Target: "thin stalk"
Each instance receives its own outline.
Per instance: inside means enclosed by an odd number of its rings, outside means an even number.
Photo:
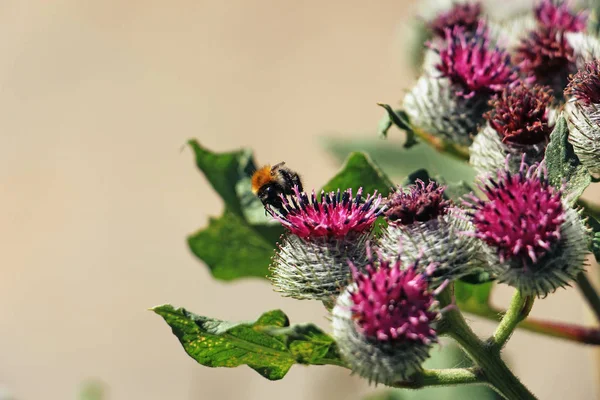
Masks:
[[[500,353],[489,345],[480,340],[467,324],[458,308],[452,307],[446,311],[440,324],[443,332],[449,336],[456,340],[478,367],[484,380],[501,395],[508,400],[535,400],[536,398],[520,381],[511,371],[501,358]],[[450,291],[445,291],[441,296],[445,296],[439,300],[443,304],[450,304],[448,296],[452,295]]]
[[[600,297],[592,284],[589,280],[585,272],[581,272],[577,278],[577,285],[579,289],[585,298],[588,304],[593,311],[596,317],[597,321],[600,321]]]
[[[529,314],[532,308],[534,301],[534,296],[524,296],[517,290],[514,295],[510,305],[507,311],[497,327],[493,335],[488,342],[493,349],[499,352],[504,346],[516,328],[518,324],[524,320]]]
[[[600,328],[596,328],[588,327],[576,324],[548,321],[529,317],[519,324],[518,328],[547,336],[566,340],[578,343],[592,345],[600,345]],[[503,311],[492,308],[487,309],[479,308],[462,308],[464,312],[494,321],[499,321],[502,319]]]

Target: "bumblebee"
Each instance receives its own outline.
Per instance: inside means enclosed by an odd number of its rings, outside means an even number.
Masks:
[[[294,186],[298,186],[299,191],[303,191],[301,180],[298,174],[285,166],[285,161],[272,166],[268,165],[257,170],[253,175],[251,181],[252,191],[261,201],[265,207],[271,206],[283,212],[283,204],[280,196],[292,194]]]

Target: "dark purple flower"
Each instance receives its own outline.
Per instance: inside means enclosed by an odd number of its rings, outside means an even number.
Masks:
[[[352,305],[351,309],[352,317],[358,327],[359,331],[367,337],[378,341],[417,342],[427,345],[437,341],[436,331],[430,326],[441,316],[434,296],[438,293],[430,288],[428,277],[435,269],[433,264],[426,268],[426,272],[419,272],[416,262],[403,269],[399,259],[394,262],[379,258],[377,268],[373,262],[366,266],[366,272],[362,273],[353,268],[353,278],[356,285],[351,289],[350,294]]]
[[[438,14],[435,19],[428,23],[429,28],[437,37],[445,38],[445,32],[447,28],[451,30],[455,27],[459,27],[463,28],[465,32],[476,32],[482,12],[482,7],[480,2],[455,3],[450,10]]]
[[[407,192],[401,188],[389,195],[386,205],[387,208],[384,213],[387,219],[391,224],[398,225],[410,225],[416,222],[425,222],[446,214],[450,206],[450,202],[444,198],[444,193],[445,187],[439,186],[436,182],[430,181],[427,185],[421,180],[417,180],[415,185],[411,185]]]
[[[538,85],[529,87],[523,82],[506,89],[490,102],[492,108],[485,116],[491,126],[498,134],[504,143],[508,142],[523,145],[531,145],[548,141],[552,128],[549,124],[548,118],[549,108],[552,101],[552,97],[548,90]]]
[[[575,60],[574,51],[568,42],[564,31],[561,31],[550,28],[540,28],[529,33],[527,37],[523,39],[516,50],[515,60],[522,72],[538,84],[549,86],[556,93],[562,94],[563,89],[567,83],[568,77],[575,69]]]
[[[276,219],[293,234],[303,238],[326,237],[343,237],[350,233],[360,233],[369,231],[377,218],[383,211],[380,206],[382,199],[376,192],[372,195],[367,195],[363,202],[361,187],[353,199],[352,189],[327,193],[322,191],[319,199],[313,191],[310,197],[305,193],[300,191],[294,186],[294,193],[288,198],[282,197],[282,207],[279,214],[271,209],[271,214]]]
[[[430,44],[433,49],[439,53],[440,61],[436,66],[442,77],[446,77],[458,88],[456,94],[466,98],[471,98],[477,94],[488,95],[499,92],[518,78],[518,73],[511,63],[510,56],[508,52],[498,47],[491,47],[485,24],[480,23],[476,33],[468,36],[463,28],[457,27],[445,31],[446,39],[442,47],[436,49]]]
[[[569,82],[565,91],[566,95],[574,98],[579,102],[586,106],[589,106],[593,104],[600,104],[600,60],[594,60],[589,62],[575,74],[570,77]]]
[[[541,0],[535,8],[534,12],[538,23],[547,28],[570,32],[580,32],[585,30],[587,22],[588,14],[587,12],[576,13],[569,9],[567,2],[559,0]]]

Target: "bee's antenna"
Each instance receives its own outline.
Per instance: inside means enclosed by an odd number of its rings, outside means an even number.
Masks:
[[[284,164],[285,166],[285,162],[283,161],[281,162],[276,164],[271,167],[272,172],[273,171],[283,166]]]

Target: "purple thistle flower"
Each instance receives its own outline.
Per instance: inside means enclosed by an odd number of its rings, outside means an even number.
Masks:
[[[354,282],[338,297],[336,305],[333,310],[333,335],[341,353],[354,372],[372,381],[388,384],[407,379],[416,372],[422,370],[422,363],[428,358],[431,346],[439,340],[434,325],[442,317],[439,302],[434,298],[444,289],[445,283],[433,290],[429,277],[435,270],[435,264],[422,267],[417,262],[404,266],[398,257],[392,262],[379,255],[375,260],[369,251],[369,263],[362,273],[352,266]]]
[[[389,195],[386,204],[387,208],[384,213],[386,218],[390,224],[399,225],[409,225],[415,222],[425,222],[446,214],[450,205],[450,201],[445,199],[443,194],[446,187],[440,186],[435,181],[430,181],[427,185],[421,180],[417,180],[415,185],[411,186],[408,191],[404,191],[400,188],[396,191]]]
[[[384,256],[392,259],[396,258],[401,247],[402,258],[405,263],[421,261],[437,264],[436,272],[432,277],[432,282],[452,280],[481,270],[482,262],[479,240],[462,235],[463,231],[473,229],[460,210],[451,206],[451,202],[444,197],[445,187],[431,181],[426,185],[423,181],[417,180],[416,184],[404,189],[400,187],[390,195],[386,204],[387,209],[385,213],[388,224],[380,238],[378,248]]]
[[[548,120],[549,112],[549,107],[553,99],[548,90],[538,85],[529,88],[525,83],[521,82],[505,90],[490,102],[492,108],[485,116],[490,125],[501,138],[502,142],[524,145],[531,145],[548,141],[552,128]]]
[[[522,39],[516,50],[515,61],[523,73],[536,83],[548,86],[556,93],[561,94],[567,82],[569,75],[574,72],[575,67],[575,59],[574,50],[568,41],[564,31],[542,27],[530,32],[527,37]]]
[[[525,172],[526,165],[522,163],[522,170],[517,174],[512,174],[505,170],[498,173],[497,181],[492,179],[488,184],[479,187],[489,200],[485,201],[473,198],[476,211],[473,217],[477,237],[498,250],[500,262],[504,262],[508,259],[518,258],[524,266],[535,263],[550,250],[553,244],[560,240],[560,228],[565,219],[565,212],[561,200],[561,191],[553,188],[546,179],[533,173],[537,168],[530,168]]]
[[[288,198],[282,197],[282,208],[279,214],[270,208],[271,215],[293,234],[301,238],[324,237],[343,237],[351,233],[361,233],[369,231],[377,218],[383,211],[380,205],[383,199],[376,192],[372,195],[368,194],[363,204],[362,188],[359,189],[355,197],[353,198],[351,189],[327,193],[322,191],[319,199],[313,190],[311,197],[294,187],[294,193]]]
[[[288,234],[283,237],[273,258],[270,277],[277,291],[286,296],[302,299],[314,299],[330,301],[348,284],[351,274],[348,264],[348,259],[360,267],[367,263],[365,244],[371,237],[373,224],[377,218],[384,210],[380,205],[382,201],[381,195],[375,194],[362,199],[362,187],[353,198],[351,189],[328,193],[322,192],[319,199],[313,191],[311,196],[299,191],[298,187],[294,187],[293,194],[288,197],[281,196],[282,205],[278,210],[268,209],[272,216],[288,229]]]
[[[537,85],[530,87],[523,81],[506,89],[489,102],[492,108],[485,116],[488,122],[475,138],[470,149],[470,161],[479,175],[491,173],[503,168],[507,155],[511,155],[509,166],[511,172],[517,172],[520,168],[520,161],[524,153],[529,164],[543,161],[547,144],[554,125],[554,111],[551,107],[552,97],[547,89]]]
[[[436,331],[431,327],[432,322],[436,321],[440,316],[434,296],[429,286],[427,273],[420,273],[417,269],[417,264],[413,263],[405,269],[401,269],[401,262],[398,258],[394,263],[380,259],[378,269],[373,265],[373,261],[367,265],[365,273],[358,272],[352,265],[353,278],[356,285],[349,291],[352,302],[351,312],[358,329],[362,333],[368,338],[380,341],[407,342],[418,342],[428,345],[437,341]],[[432,273],[436,268],[431,264],[425,271]]]
[[[569,9],[567,2],[558,0],[543,0],[538,3],[534,10],[535,17],[539,24],[546,28],[550,28],[570,32],[580,32],[585,30],[587,23],[588,13],[586,12],[575,13]]]
[[[589,62],[575,74],[569,78],[569,82],[565,91],[566,95],[573,98],[578,102],[585,106],[600,105],[600,60],[594,60]]]
[[[470,98],[476,95],[488,95],[499,92],[518,78],[518,73],[511,63],[511,58],[508,52],[498,47],[491,47],[490,42],[485,24],[482,21],[474,35],[467,35],[464,29],[460,27],[446,30],[446,39],[441,48],[433,49],[439,53],[440,60],[436,67],[442,77],[446,77],[458,88],[456,94],[461,97]]]
[[[472,195],[466,204],[472,208],[471,217],[475,230],[474,236],[480,239],[489,246],[489,250],[497,256],[497,261],[490,261],[490,267],[500,281],[519,288],[527,294],[543,296],[567,284],[583,269],[584,256],[587,251],[587,233],[576,211],[563,205],[562,190],[553,188],[547,180],[545,166],[536,164],[529,167],[522,161],[520,171],[514,175],[507,169],[498,171],[496,179],[489,179],[488,183],[478,186],[488,199],[483,201]]]
[[[451,9],[437,15],[435,19],[428,23],[428,28],[437,36],[444,39],[446,35],[446,28],[451,30],[455,27],[459,27],[463,28],[465,32],[476,32],[482,12],[482,7],[480,2],[455,3]]]

